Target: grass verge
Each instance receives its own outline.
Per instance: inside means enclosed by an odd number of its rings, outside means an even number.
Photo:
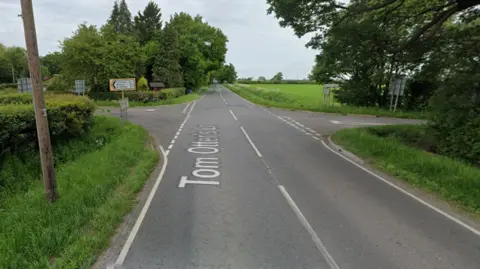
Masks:
[[[379,169],[406,181],[412,185],[434,193],[446,200],[454,203],[466,210],[473,213],[478,216],[480,212],[480,169],[474,167],[465,163],[446,157],[430,153],[418,148],[413,147],[407,144],[407,142],[393,136],[380,137],[372,133],[369,128],[379,128],[380,127],[368,127],[368,128],[346,129],[340,131],[333,135],[332,140],[346,149],[363,158],[367,159],[371,164]]]
[[[165,100],[161,100],[156,102],[140,102],[130,101],[129,104],[130,107],[135,107],[156,106],[164,105],[179,104],[184,103],[196,100],[200,98],[200,95],[196,93],[192,93],[192,94],[185,95],[175,98]],[[117,101],[108,101],[96,100],[95,102],[97,106],[114,107],[119,107],[119,102]]]
[[[51,205],[44,200],[42,184],[39,179],[40,174],[30,176],[34,179],[25,190],[2,191],[2,203],[0,209],[0,268],[90,268],[99,253],[108,246],[109,240],[125,213],[129,211],[135,202],[136,192],[140,190],[158,160],[157,151],[144,147],[149,135],[143,128],[113,118],[98,116],[90,133],[77,141],[71,141],[57,147],[56,155],[61,161],[57,165],[57,183],[61,199]],[[15,159],[14,164],[17,168],[21,168],[22,161]],[[86,148],[82,140],[95,149]],[[22,171],[19,175],[30,174]]]
[[[225,86],[242,97],[260,105],[293,110],[304,110],[309,111],[342,114],[352,114],[370,115],[403,118],[421,119],[426,117],[425,113],[419,112],[412,112],[398,111],[394,113],[387,110],[377,108],[346,106],[337,104],[329,107],[323,105],[323,93],[319,90],[318,97],[318,101],[312,101],[313,96],[302,96],[283,91],[276,91],[269,89],[258,89],[253,86],[245,87],[230,84]],[[308,89],[309,94],[311,93],[312,89]]]

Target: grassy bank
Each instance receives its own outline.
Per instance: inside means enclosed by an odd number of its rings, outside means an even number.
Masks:
[[[383,116],[403,118],[425,118],[424,113],[416,112],[410,112],[398,111],[394,113],[387,110],[376,108],[362,107],[346,106],[334,103],[330,106],[324,106],[323,87],[320,85],[262,85],[232,85],[224,85],[241,96],[253,102],[264,106],[295,110],[304,110],[318,112],[322,112],[342,114],[357,114]]]
[[[130,101],[129,104],[130,107],[154,106],[177,104],[185,103],[199,99],[200,95],[196,93],[192,93],[192,94],[185,95],[175,98],[173,98],[165,100],[161,100],[154,102],[142,102]],[[103,100],[96,100],[95,102],[97,106],[114,107],[119,107],[119,102],[117,101],[109,100],[111,101]]]
[[[373,127],[341,130],[332,137],[333,141],[359,156],[366,159],[379,169],[406,181],[412,185],[427,190],[436,194],[440,197],[456,204],[470,212],[480,214],[480,169],[460,161],[427,152],[423,149],[428,146],[422,139],[418,139],[423,131],[422,126],[388,126]],[[383,136],[387,129],[396,129],[400,130],[396,134]]]
[[[89,268],[99,253],[108,246],[109,239],[125,213],[129,211],[135,200],[137,191],[141,189],[158,159],[157,151],[146,147],[149,134],[142,128],[117,119],[99,116],[95,118],[95,122],[90,132],[79,138],[55,145],[54,149],[56,163],[57,181],[60,198],[55,204],[49,204],[44,199],[37,153],[21,156],[4,156],[0,177],[13,177],[23,183],[2,189],[0,193],[0,268]]]

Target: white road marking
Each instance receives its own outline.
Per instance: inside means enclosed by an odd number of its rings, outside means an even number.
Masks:
[[[147,112],[152,112],[156,111],[156,109],[146,109]]]
[[[311,226],[306,218],[295,203],[286,190],[283,185],[279,185],[278,187],[285,198],[304,227],[308,231],[311,236],[313,241],[322,254],[329,265],[331,269],[340,269],[336,262],[328,251],[326,247]]]
[[[202,100],[205,96],[207,94],[204,94],[198,101]]]
[[[172,144],[172,145],[176,142],[175,139],[173,139],[170,144]]]
[[[171,143],[168,147],[168,150],[170,150],[174,147],[173,146]]]
[[[184,188],[186,184],[191,184],[208,185],[219,185],[219,182],[217,181],[205,181],[191,180],[187,180],[187,178],[186,176],[182,176],[178,186],[180,188]]]
[[[334,124],[341,124],[341,122],[339,121],[334,120],[330,120],[331,123]]]
[[[188,108],[192,103],[190,101],[185,107],[182,112],[182,114],[185,114]]]
[[[179,132],[177,132],[176,135],[177,136],[181,133]]]
[[[190,117],[191,113],[193,110],[193,109],[195,106],[197,102],[193,102],[192,107],[191,105],[190,109],[188,113],[188,116],[186,117]]]
[[[136,221],[130,233],[128,238],[121,251],[115,263],[114,267],[118,265],[122,265],[129,250],[143,221],[153,199],[167,167],[168,161],[167,155],[162,146],[159,146],[163,156],[164,160],[159,176],[158,176],[154,185]]]
[[[178,136],[177,134],[174,138],[175,141],[178,137]]]
[[[242,125],[241,127],[240,127],[242,131],[251,145],[255,151],[258,157],[262,158],[262,155],[257,148],[253,142],[248,135]]]
[[[471,226],[457,218],[442,210],[422,199],[409,192],[406,190],[387,180],[373,172],[358,164],[346,157],[329,147],[323,140],[322,144],[329,150],[354,165],[373,176],[390,186],[399,191],[412,198],[418,202],[440,214],[475,234],[475,235],[480,236],[480,231]]]
[[[317,140],[321,140],[317,137],[313,136],[314,139]]]
[[[233,110],[229,110],[231,114],[236,121],[238,121],[238,120],[232,111]]]
[[[170,152],[170,150],[166,150],[166,153],[167,157]]]

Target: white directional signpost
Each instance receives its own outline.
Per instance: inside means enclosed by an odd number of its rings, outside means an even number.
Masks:
[[[32,86],[31,79],[29,78],[21,78],[17,80],[17,85],[19,93],[32,93]]]
[[[392,110],[392,106],[393,108],[393,112],[395,112],[398,104],[398,100],[400,95],[403,96],[407,78],[405,77],[407,76],[399,75],[398,76],[392,77],[390,84],[389,91],[389,93],[391,97],[389,110]],[[393,105],[393,100],[395,97],[395,102]]]
[[[75,80],[75,93],[79,95],[85,95],[85,80]]]
[[[122,93],[122,98],[120,101],[120,110],[122,119],[127,119],[128,117],[128,107],[129,105],[128,98],[125,98],[124,93],[124,91],[134,91],[136,88],[135,78],[121,78],[117,79],[110,79],[110,91],[121,91]]]
[[[324,100],[324,106],[325,104],[328,108],[330,106],[331,100],[331,89],[337,88],[339,87],[338,84],[324,84],[323,88]]]

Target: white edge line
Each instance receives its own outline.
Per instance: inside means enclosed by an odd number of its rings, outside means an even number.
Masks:
[[[185,114],[186,111],[191,104],[191,102],[189,102],[185,107],[182,112],[182,114]]]
[[[340,269],[331,255],[328,251],[326,247],[311,226],[306,218],[295,203],[286,190],[283,185],[279,185],[278,187],[280,191],[287,201],[302,224],[309,233],[311,235],[312,239],[329,265],[331,269]]]
[[[433,210],[454,222],[475,234],[475,235],[480,236],[480,231],[471,226],[457,218],[432,205],[424,200],[407,191],[393,183],[389,181],[369,170],[351,160],[337,152],[331,148],[323,141],[321,141],[324,146],[329,150],[366,172],[373,176],[392,187],[410,197],[427,207]]]
[[[236,121],[238,121],[238,120],[232,111],[233,110],[229,110],[231,114]]]
[[[122,265],[124,261],[140,227],[149,208],[164,174],[168,163],[167,155],[162,146],[159,146],[163,156],[164,160],[159,176],[158,176],[154,185],[148,197],[146,202],[143,207],[130,233],[128,238],[123,247],[114,265]]]
[[[242,131],[251,145],[255,151],[258,157],[262,158],[262,155],[254,144],[253,142],[248,135],[242,125],[241,127],[240,127]]]

